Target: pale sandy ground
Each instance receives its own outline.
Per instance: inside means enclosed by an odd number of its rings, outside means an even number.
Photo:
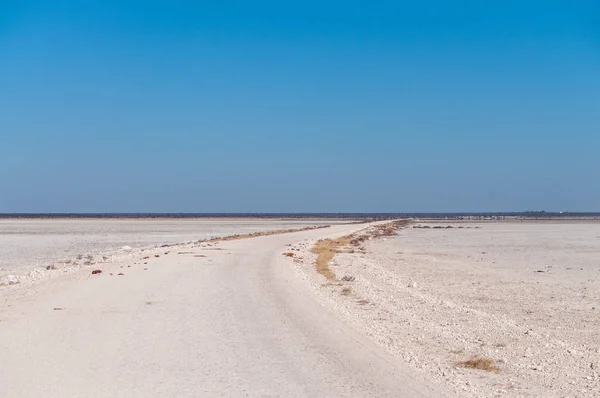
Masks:
[[[384,397],[437,397],[446,395],[438,387],[365,335],[363,325],[353,326],[346,317],[320,298],[283,253],[293,245],[323,237],[344,235],[365,227],[361,225],[338,225],[331,228],[227,242],[214,246],[206,244],[184,244],[172,247],[134,251],[116,260],[70,268],[70,272],[49,272],[58,277],[27,280],[15,285],[0,287],[0,397]],[[94,267],[102,270],[102,274],[90,275]]]
[[[350,274],[355,281],[329,284],[315,271],[311,249],[318,238],[344,236],[366,225],[339,225],[332,228],[228,242],[213,246],[191,243],[165,248],[135,249],[109,261],[45,272],[43,279],[30,278],[16,285],[0,287],[0,397],[139,397],[288,396],[339,397],[600,397],[600,319],[598,307],[600,303],[600,223],[497,222],[457,224],[451,229],[403,229],[398,237],[366,243],[367,254],[337,254],[332,267],[339,278]],[[496,360],[501,372],[497,374],[457,367],[455,363],[477,354]],[[89,274],[94,267],[104,270],[99,276]],[[291,250],[294,258],[281,256]]]
[[[101,219],[94,220],[39,219],[0,219],[0,283],[5,276],[12,275],[19,277],[32,273],[35,278],[39,277],[39,271],[53,265],[63,269],[64,260],[70,260],[71,267],[75,263],[83,264],[90,255],[95,262],[104,262],[121,258],[125,252],[122,247],[127,246],[133,249],[150,248],[158,245],[185,242],[237,234],[243,234],[278,229],[293,229],[316,225],[326,225],[340,222],[340,220],[276,220],[254,219],[235,220],[225,219]]]
[[[430,380],[447,397],[600,397],[600,222],[499,222],[460,224],[456,223],[418,223],[414,225],[454,225],[453,229],[403,229],[397,237],[366,243],[367,254],[337,254],[332,267],[338,278],[348,275],[355,277],[355,281],[326,287],[325,279],[316,273],[313,265],[314,255],[308,252],[314,241],[294,246],[299,252],[293,263],[299,276],[306,280],[315,295],[345,320],[400,360],[408,362],[413,370]],[[456,367],[456,363],[474,355],[487,357],[496,361],[501,370],[498,374]],[[351,295],[341,295],[343,288],[351,288]]]

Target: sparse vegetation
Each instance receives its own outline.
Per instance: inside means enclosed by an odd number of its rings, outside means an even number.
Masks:
[[[352,292],[351,288],[347,287],[346,287],[342,289],[341,294],[345,296],[347,296],[351,294]]]
[[[498,373],[502,370],[496,366],[496,361],[486,357],[474,356],[469,359],[465,361],[457,363],[457,366],[473,369],[483,370],[489,372]]]
[[[379,225],[373,228],[369,228],[357,233],[335,239],[326,239],[318,241],[312,250],[313,253],[317,254],[316,265],[317,271],[329,280],[336,280],[335,275],[329,266],[330,261],[332,260],[336,253],[344,252],[342,248],[349,245],[359,247],[360,251],[364,252],[365,248],[361,245],[365,240],[381,237],[392,236],[396,235],[398,229],[409,224],[410,220],[397,220],[391,222]],[[355,250],[350,249],[352,253]]]
[[[415,229],[450,229],[455,228],[455,227],[451,225],[443,226],[437,225],[432,227],[428,225],[416,225],[412,227]],[[461,226],[457,228],[465,228]]]
[[[320,286],[325,287],[340,286],[344,286],[344,284],[340,282],[329,282],[322,285]]]
[[[351,237],[347,236],[336,239],[327,239],[318,241],[312,251],[313,253],[317,254],[316,267],[318,272],[329,280],[336,280],[335,275],[329,267],[329,263],[333,258],[338,247],[344,246],[350,243]]]
[[[262,232],[258,232],[246,234],[238,234],[224,237],[214,238],[204,240],[200,240],[195,243],[201,243],[223,241],[227,241],[245,239],[258,237],[290,233],[306,231],[327,228],[331,225],[322,225],[320,226],[316,226],[300,228],[295,229],[279,230],[268,231]]]

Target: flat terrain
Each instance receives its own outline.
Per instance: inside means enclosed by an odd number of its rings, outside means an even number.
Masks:
[[[291,245],[323,237],[343,235],[365,227],[361,225],[339,225],[330,228],[211,244],[191,244],[147,250],[120,261],[94,265],[102,270],[102,274],[92,275],[89,268],[26,286],[16,285],[0,288],[0,382],[2,397],[376,397],[436,397],[441,395],[403,363],[387,353],[317,300],[310,288],[297,274],[290,259],[282,255]]]
[[[114,254],[105,262],[99,253],[89,264],[67,265],[14,285],[0,287],[0,383],[3,397],[157,397],[161,396],[420,397],[600,397],[600,223],[592,221],[551,222],[414,222],[394,236],[377,235],[381,223],[336,225],[329,228],[221,242],[197,242],[197,230],[192,241],[167,247],[148,246]],[[334,258],[318,273],[313,248],[320,239],[337,238]],[[298,228],[307,224],[271,225],[265,229]],[[124,244],[107,234],[106,239],[118,247]],[[243,231],[235,227],[233,233],[258,231],[258,225]],[[103,271],[92,276],[92,268]]]
[[[527,222],[508,222],[458,223],[415,223],[392,238],[366,242],[366,253],[342,253],[337,255],[331,267],[339,279],[346,275],[356,278],[351,282],[341,282],[323,290],[321,277],[314,275],[310,254],[296,266],[311,284],[316,295],[389,352],[411,364],[413,368],[445,388],[445,394],[461,397],[600,397],[600,223],[595,221]],[[498,372],[464,368],[459,365],[473,357],[489,359]]]
[[[121,247],[129,246],[135,249],[164,244],[170,244],[235,234],[242,234],[277,229],[292,229],[315,225],[325,225],[341,221],[331,220],[304,220],[300,221],[288,220],[198,220],[175,219],[167,220],[118,220],[114,219],[84,220],[20,219],[14,220],[0,220],[0,278],[9,274],[22,275],[39,268],[43,268],[63,259],[70,259],[75,261],[77,256],[117,255],[122,253]]]

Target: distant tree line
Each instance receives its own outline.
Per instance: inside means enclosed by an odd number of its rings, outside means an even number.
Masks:
[[[535,211],[519,212],[447,213],[428,213],[424,212],[416,213],[0,213],[0,218],[5,219],[72,219],[89,218],[112,219],[126,219],[130,218],[143,219],[177,219],[200,218],[242,218],[273,219],[277,218],[292,219],[320,218],[325,219],[340,219],[379,220],[405,218],[420,218],[454,220],[474,219],[491,220],[500,220],[510,218],[531,218],[535,219],[546,218],[600,218],[600,212],[557,212]]]

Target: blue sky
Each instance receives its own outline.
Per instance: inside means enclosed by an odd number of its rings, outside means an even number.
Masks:
[[[422,1],[237,2],[229,1],[92,1],[2,1],[0,11],[0,212],[326,212],[509,211],[540,210],[600,211],[600,6],[590,1]]]

